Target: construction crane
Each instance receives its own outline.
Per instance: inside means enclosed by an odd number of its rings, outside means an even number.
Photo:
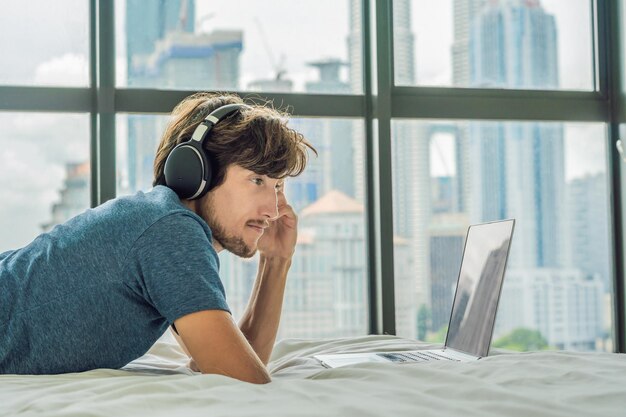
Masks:
[[[285,65],[285,55],[281,54],[278,62],[276,62],[275,58],[265,33],[262,25],[259,19],[256,16],[254,19],[259,32],[260,37],[262,41],[271,66],[274,73],[274,79],[278,81],[286,74]]]

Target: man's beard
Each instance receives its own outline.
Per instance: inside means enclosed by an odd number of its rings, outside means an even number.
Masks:
[[[251,258],[256,252],[256,248],[252,248],[245,243],[242,237],[238,237],[233,235],[228,235],[223,226],[219,222],[215,214],[216,211],[211,196],[207,195],[207,201],[205,205],[200,205],[200,215],[207,223],[212,233],[213,239],[219,243],[223,248],[236,255],[243,258]]]

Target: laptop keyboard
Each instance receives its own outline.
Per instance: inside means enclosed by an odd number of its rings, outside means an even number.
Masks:
[[[425,351],[423,352],[415,352],[393,353],[377,353],[377,355],[387,359],[393,362],[401,363],[406,362],[416,362],[431,361],[436,360],[459,361],[439,354],[435,352],[429,352]]]

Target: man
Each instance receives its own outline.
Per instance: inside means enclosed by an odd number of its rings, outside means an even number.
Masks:
[[[104,367],[118,368],[139,357],[171,326],[181,346],[191,356],[191,367],[205,373],[217,373],[253,383],[267,383],[270,378],[265,366],[271,354],[278,328],[286,280],[296,243],[297,219],[283,192],[284,178],[299,175],[306,167],[307,149],[315,150],[302,135],[287,127],[283,114],[262,106],[245,106],[239,97],[232,95],[214,95],[201,93],[188,97],[175,108],[156,155],[154,190],[115,199],[82,214],[38,237],[24,248],[0,254],[0,373],[34,374],[75,372]],[[220,263],[216,253],[224,249],[242,257],[250,257],[259,252],[259,270],[247,309],[237,327],[230,313],[218,271]],[[192,143],[196,144],[207,167],[199,192],[190,195],[178,185],[194,161],[177,159],[178,149]]]

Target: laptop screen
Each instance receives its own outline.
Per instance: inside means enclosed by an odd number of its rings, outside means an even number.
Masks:
[[[490,346],[501,289],[514,225],[514,219],[496,222],[469,226],[466,240],[446,341],[446,346],[464,352],[480,357],[487,356]]]

